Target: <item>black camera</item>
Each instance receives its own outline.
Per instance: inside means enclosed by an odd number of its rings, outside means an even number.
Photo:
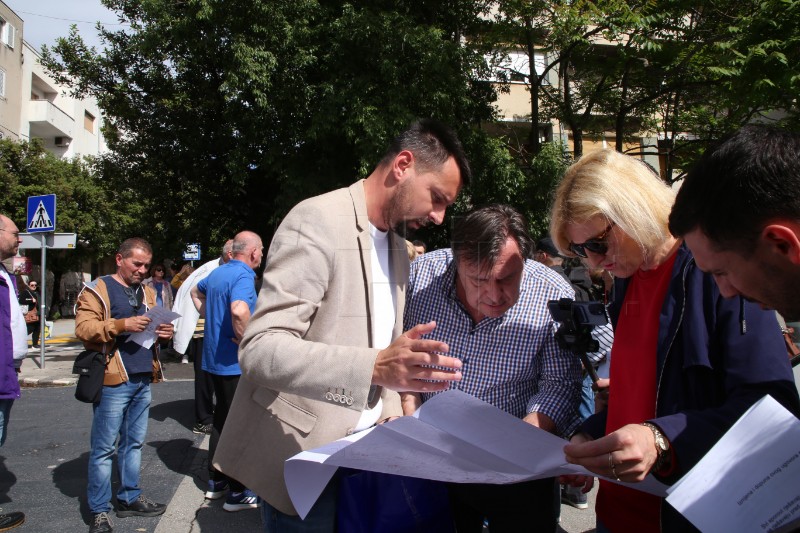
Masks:
[[[558,300],[550,300],[548,303],[548,308],[551,315],[554,320],[562,324],[572,322],[576,327],[583,326],[591,326],[591,328],[607,324],[607,317],[604,305],[600,302],[580,302],[565,298]]]
[[[579,356],[585,369],[591,377],[592,381],[596,384],[598,377],[586,353],[595,352],[599,349],[599,343],[590,335],[595,326],[601,326],[607,324],[607,316],[604,305],[600,302],[581,302],[566,298],[556,300],[549,300],[548,305],[549,311],[555,322],[562,323],[556,333],[556,338],[560,347]]]

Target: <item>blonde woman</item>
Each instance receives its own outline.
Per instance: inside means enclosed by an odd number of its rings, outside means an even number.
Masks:
[[[673,192],[641,161],[608,149],[587,154],[569,168],[557,189],[551,216],[551,235],[562,255],[581,258],[592,268],[604,268],[616,277],[609,313],[614,327],[608,408],[586,420],[565,448],[567,460],[598,474],[628,483],[640,482],[650,471],[669,484],[687,472],[752,404],[768,393],[799,414],[800,406],[776,316],[741,298],[723,299],[711,275],[697,269],[689,249],[668,232],[668,218],[674,198]],[[661,499],[625,486],[601,480],[597,503],[597,532],[691,531],[695,529]]]

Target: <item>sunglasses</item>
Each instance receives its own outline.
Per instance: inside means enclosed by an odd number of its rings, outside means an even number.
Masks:
[[[597,255],[605,255],[608,250],[608,245],[606,238],[614,225],[612,221],[601,234],[584,242],[579,244],[570,242],[568,249],[580,258],[587,258],[587,251]]]
[[[138,311],[141,304],[138,298],[138,286],[136,290],[131,287],[124,287],[124,291],[128,298],[129,304],[133,307],[134,311]]]

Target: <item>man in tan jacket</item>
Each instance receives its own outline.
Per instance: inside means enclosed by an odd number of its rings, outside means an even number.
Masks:
[[[148,349],[128,339],[131,333],[144,331],[151,319],[144,314],[157,303],[154,289],[141,285],[152,261],[152,249],[146,240],[131,237],[122,243],[116,255],[117,270],[114,274],[101,277],[86,285],[78,297],[75,324],[75,336],[82,340],[86,349],[98,351],[109,356],[101,399],[94,405],[88,471],[88,503],[92,518],[90,533],[107,533],[113,530],[108,514],[111,510],[111,481],[112,459],[118,437],[119,441],[117,450],[120,484],[117,492],[117,517],[142,516],[156,516],[164,513],[166,505],[154,502],[143,496],[139,483],[141,450],[146,434],[151,397],[150,384],[161,380],[161,369],[157,354],[158,342]],[[170,323],[158,325],[156,332],[160,339],[170,339],[174,328]]]
[[[435,121],[425,120],[416,123],[397,137],[375,170],[367,178],[347,187],[299,203],[285,218],[272,240],[256,309],[241,341],[239,356],[242,375],[215,457],[215,467],[245,484],[263,498],[262,514],[266,531],[334,531],[338,481],[335,476],[305,519],[300,520],[289,498],[283,476],[284,460],[402,413],[397,391],[431,391],[448,389],[450,381],[460,379],[460,360],[446,357],[447,344],[418,337],[435,329],[435,323],[421,324],[402,334],[402,313],[409,266],[404,237],[405,228],[415,229],[430,222],[441,225],[447,205],[452,204],[471,174],[468,163],[455,133]]]

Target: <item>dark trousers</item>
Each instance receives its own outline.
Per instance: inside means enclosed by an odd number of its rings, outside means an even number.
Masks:
[[[506,485],[480,484],[448,484],[452,512],[458,533],[481,533],[484,519],[488,519],[491,533],[548,532],[556,532],[558,527],[558,514],[560,498],[557,481],[553,478],[538,480]]]
[[[213,419],[214,405],[214,384],[211,375],[202,369],[203,338],[196,338],[191,340],[186,354],[193,354],[193,360],[195,375],[194,389],[195,399],[194,405],[195,409],[195,421],[201,424],[211,424]]]
[[[227,479],[230,484],[230,490],[233,492],[241,492],[245,488],[242,484],[218,471],[213,466],[213,458],[231,405],[233,400],[240,376],[225,376],[209,374],[211,376],[217,401],[213,416],[213,428],[210,436],[209,447],[209,475],[211,480],[218,481]]]
[[[38,346],[39,342],[41,330],[41,326],[40,322],[27,323],[27,333],[32,335],[32,346]]]

